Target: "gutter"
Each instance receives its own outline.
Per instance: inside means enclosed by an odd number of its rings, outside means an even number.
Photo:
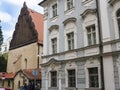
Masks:
[[[98,27],[99,37],[99,46],[100,60],[100,64],[101,70],[100,68],[101,76],[101,90],[105,90],[104,76],[104,70],[103,59],[103,55],[102,57],[103,53],[103,48],[102,35],[101,21],[101,19],[100,15],[101,17],[100,12],[100,4],[99,0],[96,0],[97,16],[98,20],[97,19],[98,23]]]

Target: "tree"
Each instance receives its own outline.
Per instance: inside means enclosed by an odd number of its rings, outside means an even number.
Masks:
[[[6,53],[1,56],[0,57],[0,72],[6,72],[7,62],[7,53]]]
[[[6,71],[7,61],[7,54],[2,54],[4,55],[0,55],[0,72],[5,72]],[[1,19],[0,22],[0,49],[3,42],[3,38],[2,31],[1,27],[2,29],[1,24]]]
[[[3,37],[2,32],[1,25],[0,23],[0,48],[3,42]],[[0,22],[1,23],[1,19]]]

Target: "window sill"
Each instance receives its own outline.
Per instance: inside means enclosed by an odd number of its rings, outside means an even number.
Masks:
[[[64,90],[79,90],[75,87],[69,87]]]
[[[57,16],[50,18],[50,21],[56,20],[58,18],[58,14]]]
[[[87,88],[84,90],[101,90],[101,88]]]
[[[48,87],[48,90],[58,90],[58,87]]]
[[[72,8],[63,12],[66,13],[64,14],[71,13],[75,10],[75,7]]]
[[[81,3],[84,5],[89,3],[94,0],[87,0],[86,2],[86,0]]]

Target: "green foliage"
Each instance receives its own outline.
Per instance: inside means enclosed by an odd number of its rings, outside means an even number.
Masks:
[[[9,54],[5,53],[4,54],[0,56],[0,72],[6,72],[7,64],[8,55]]]
[[[1,46],[3,42],[3,38],[1,26],[0,24],[0,46]],[[1,19],[0,22],[1,24]]]

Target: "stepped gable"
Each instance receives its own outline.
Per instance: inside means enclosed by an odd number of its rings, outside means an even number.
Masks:
[[[27,7],[25,2],[24,1],[23,8],[21,10],[20,14],[18,18],[18,20],[15,27],[15,31],[14,31],[12,39],[10,45],[10,49],[14,49],[20,47],[36,42],[40,43],[38,44],[43,44],[43,15]]]

